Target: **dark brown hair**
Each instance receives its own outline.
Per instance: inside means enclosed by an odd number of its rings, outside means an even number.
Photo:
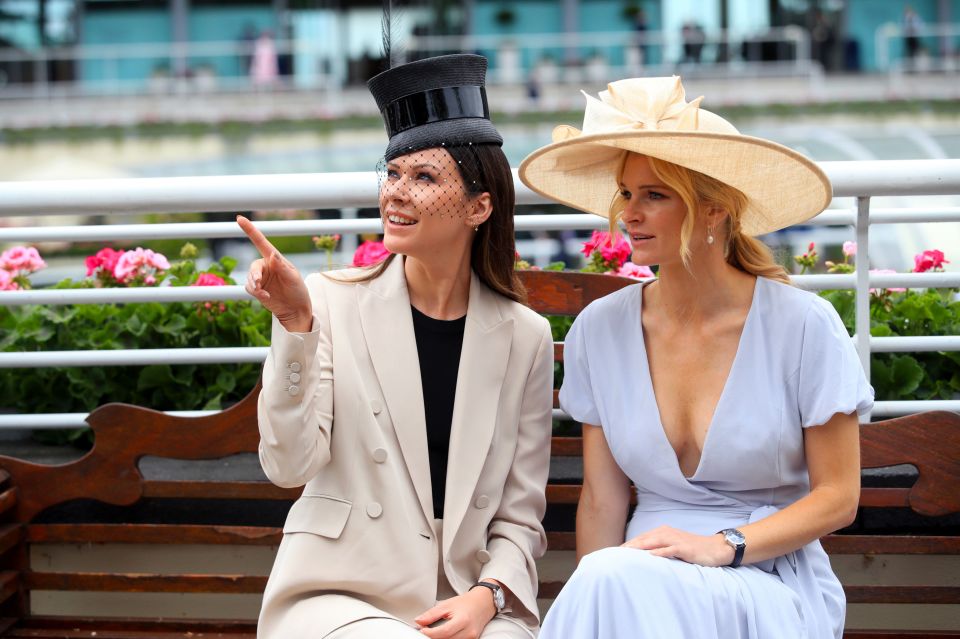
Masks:
[[[474,236],[471,249],[471,266],[481,281],[492,290],[514,301],[523,303],[526,299],[526,291],[515,270],[516,255],[514,229],[515,194],[513,176],[508,160],[499,146],[490,144],[480,144],[467,146],[445,147],[455,161],[468,195],[474,197],[486,192],[490,194],[492,211],[488,219],[480,225]],[[361,282],[377,279],[388,267],[396,255],[390,255],[383,263],[371,268],[370,272],[347,282]]]

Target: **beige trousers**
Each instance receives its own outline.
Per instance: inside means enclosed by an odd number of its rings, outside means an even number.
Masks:
[[[403,622],[390,618],[370,618],[359,620],[342,627],[327,635],[324,639],[424,639],[425,635]],[[520,623],[503,617],[496,617],[488,623],[481,635],[481,639],[535,639],[535,635]],[[449,583],[443,570],[442,558],[438,557],[438,600],[448,599],[456,595]],[[434,520],[434,531],[437,538],[438,547],[442,547],[441,533],[442,529],[442,520]]]

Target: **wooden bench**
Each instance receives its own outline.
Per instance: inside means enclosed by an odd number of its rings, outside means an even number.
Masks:
[[[300,490],[280,489],[263,480],[150,477],[143,464],[156,458],[180,460],[217,460],[257,450],[256,388],[243,401],[216,415],[199,418],[180,418],[133,406],[113,404],[96,409],[87,419],[95,434],[95,447],[79,460],[58,466],[43,466],[0,456],[0,637],[129,639],[178,637],[235,639],[255,637],[255,619],[273,552],[280,541],[283,515]],[[863,468],[913,464],[919,476],[911,486],[864,488],[860,501],[865,513],[897,508],[934,523],[960,512],[960,415],[933,412],[866,425],[861,432]],[[939,534],[834,534],[823,540],[832,558],[850,555],[858,565],[881,563],[891,556],[907,557],[906,563],[960,555],[960,538],[957,525]],[[541,596],[549,600],[558,592],[573,565],[573,515],[580,488],[576,473],[564,483],[550,479],[546,522],[551,549],[542,564]],[[631,282],[609,276],[572,273],[524,272],[533,307],[544,314],[573,315],[591,301]],[[947,604],[950,611],[960,609],[960,584],[955,566],[946,584],[929,584],[924,578],[909,584],[844,584],[850,604]],[[860,639],[895,636],[960,637],[960,622],[951,631],[849,630],[845,636]],[[581,454],[581,438],[556,436],[552,448],[556,463],[575,463]],[[187,613],[169,612],[170,598],[177,604],[196,604]],[[240,598],[239,608],[221,605],[229,597]],[[57,596],[69,601],[54,611]],[[121,596],[120,604],[109,604],[110,595]],[[562,344],[554,352],[561,361]],[[150,597],[167,598],[154,604]]]

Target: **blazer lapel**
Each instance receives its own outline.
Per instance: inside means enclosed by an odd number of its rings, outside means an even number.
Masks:
[[[455,401],[452,419],[448,469],[446,481],[443,532],[444,553],[448,551],[468,507],[491,444],[496,422],[500,393],[509,359],[514,325],[512,319],[504,320],[500,314],[496,295],[480,282],[476,275],[472,274],[469,302],[457,380]]]
[[[410,475],[424,514],[428,522],[433,522],[433,508],[420,367],[403,265],[404,256],[397,256],[382,275],[366,284],[357,287],[361,324],[372,362]]]

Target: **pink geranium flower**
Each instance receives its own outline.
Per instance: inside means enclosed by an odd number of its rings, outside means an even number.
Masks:
[[[919,273],[925,272],[931,270],[942,270],[944,264],[951,263],[945,257],[944,253],[939,250],[934,249],[922,251],[922,253],[915,256],[915,265],[914,272]]]
[[[895,292],[903,292],[907,290],[904,288],[892,287],[894,288],[878,289],[871,288],[869,292],[872,294],[880,294],[884,291]],[[870,269],[870,274],[896,274],[897,272],[891,269]]]
[[[857,243],[852,241],[848,241],[843,243],[842,248],[843,255],[847,257],[852,257],[856,255],[857,251]]]
[[[590,258],[595,252],[599,252],[603,260],[613,269],[618,268],[629,259],[632,252],[631,245],[621,233],[612,234],[604,231],[594,231],[590,239],[584,242],[582,252],[585,257]]]
[[[141,278],[145,283],[147,278],[154,276],[159,272],[169,269],[170,265],[166,257],[149,249],[143,249],[139,247],[131,251],[127,251],[120,256],[113,271],[114,276],[120,283],[128,283]]]
[[[87,276],[92,276],[99,270],[112,275],[119,259],[123,255],[123,251],[119,251],[108,247],[105,247],[93,255],[89,256],[85,259],[85,264],[87,268]]]
[[[353,266],[363,267],[373,265],[383,261],[391,254],[380,241],[366,241],[359,246],[356,250],[353,257]]]
[[[226,283],[224,279],[217,275],[212,273],[202,273],[192,285],[193,286],[224,286]]]
[[[18,290],[19,286],[14,280],[13,275],[8,271],[4,269],[0,269],[0,291],[9,291]]]
[[[45,267],[46,264],[39,254],[36,248],[32,247],[17,246],[4,251],[0,256],[0,269],[8,271],[12,274],[16,274],[18,272],[23,275],[29,274]]]
[[[650,267],[635,264],[628,261],[623,264],[620,268],[615,271],[609,271],[608,274],[637,279],[647,279],[656,277]]]

